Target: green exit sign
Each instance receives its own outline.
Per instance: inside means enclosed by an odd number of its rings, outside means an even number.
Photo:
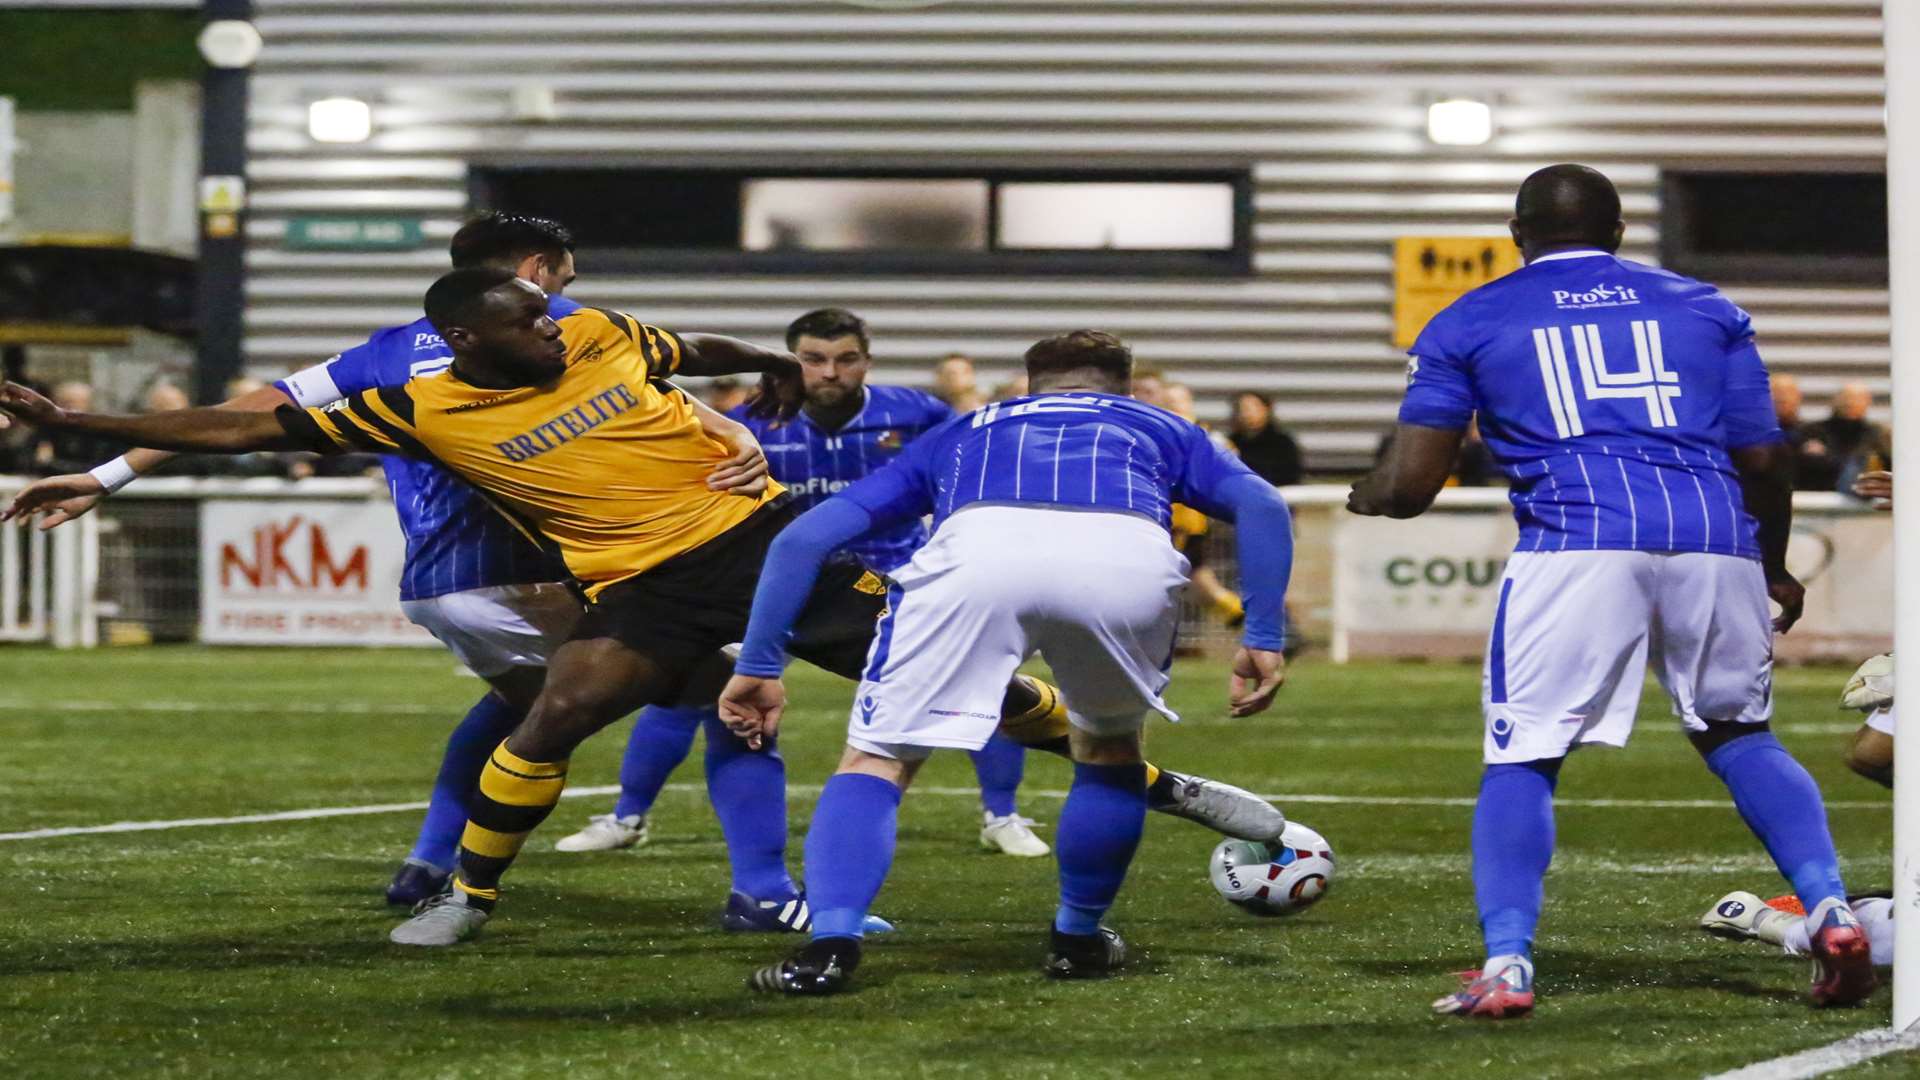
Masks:
[[[287,248],[301,250],[400,250],[418,248],[424,242],[420,219],[385,217],[297,217],[289,220],[284,243]]]

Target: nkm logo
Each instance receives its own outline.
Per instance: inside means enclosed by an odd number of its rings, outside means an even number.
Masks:
[[[1649,427],[1658,428],[1678,426],[1672,402],[1682,394],[1678,375],[1665,366],[1658,321],[1637,319],[1630,324],[1635,364],[1630,370],[1610,371],[1597,324],[1579,324],[1566,328],[1566,336],[1571,338],[1583,395],[1588,402],[1607,399],[1638,399],[1644,403]],[[1539,367],[1558,435],[1563,438],[1585,434],[1580,395],[1575,394],[1562,327],[1545,327],[1532,330]]]
[[[322,526],[297,515],[286,521],[259,526],[253,530],[250,558],[232,544],[222,543],[219,573],[221,588],[231,591],[236,587],[236,576],[254,590],[367,590],[369,553],[365,545],[355,545],[344,561],[336,560]]]

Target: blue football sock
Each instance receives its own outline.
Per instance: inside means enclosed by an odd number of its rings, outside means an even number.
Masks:
[[[490,752],[520,723],[525,714],[491,692],[475,704],[450,734],[433,788],[427,813],[409,857],[448,872],[453,868],[470,809],[469,802]]]
[[[732,888],[760,900],[784,900],[798,894],[784,861],[787,834],[786,779],[784,761],[771,739],[763,750],[753,750],[725,727],[714,710],[707,710],[703,721],[706,740],[705,765],[709,797],[725,837],[732,877]]]
[[[1555,839],[1553,796],[1563,758],[1521,763],[1488,765],[1485,770],[1475,810],[1472,835],[1472,874],[1487,956],[1519,955],[1528,958],[1543,904],[1543,880],[1551,860]]]
[[[1740,814],[1767,850],[1809,913],[1824,899],[1845,896],[1823,800],[1816,782],[1770,731],[1761,731],[1725,742],[1706,756],[1708,766],[1728,789]]]
[[[1016,810],[1015,794],[1024,774],[1025,749],[1022,745],[996,732],[981,750],[970,752],[980,788],[982,805],[986,811],[996,816],[1010,815]]]
[[[846,773],[831,777],[822,791],[805,842],[807,893],[812,912],[812,938],[861,937],[865,917],[890,868],[894,853],[901,789],[889,781],[871,775]]]
[[[680,708],[648,706],[637,715],[620,768],[621,791],[613,813],[618,817],[647,814],[655,802],[670,775],[689,755],[695,735],[705,717],[712,715],[711,708]]]
[[[1054,925],[1060,932],[1084,935],[1097,932],[1100,920],[1114,901],[1142,836],[1147,808],[1145,764],[1103,766],[1075,762],[1073,780],[1056,829],[1055,849],[1058,865],[1060,900]]]

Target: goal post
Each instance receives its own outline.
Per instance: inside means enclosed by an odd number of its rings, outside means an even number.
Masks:
[[[1885,0],[1883,7],[1886,76],[1892,393],[1895,430],[1906,420],[1920,418],[1920,64],[1920,5],[1910,0]],[[1920,487],[1912,487],[1894,502],[1896,688],[1920,687]],[[1894,811],[1894,910],[1920,913],[1920,733],[1896,739]],[[1920,932],[1903,932],[1897,936],[1893,981],[1893,1029],[1912,1030],[1920,1020]],[[1920,484],[1920,436],[1904,434],[1894,442],[1894,470],[1901,484]],[[1920,918],[1901,920],[1908,930],[1920,929]]]

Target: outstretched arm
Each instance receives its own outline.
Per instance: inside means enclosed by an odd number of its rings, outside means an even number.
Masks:
[[[1398,519],[1417,517],[1429,508],[1452,472],[1464,435],[1464,429],[1445,429],[1402,423],[1397,426],[1389,453],[1375,469],[1352,486],[1347,507],[1350,512],[1367,516],[1385,516]]]
[[[222,408],[197,408],[137,416],[69,412],[24,386],[8,382],[0,386],[0,411],[20,422],[43,429],[79,431],[155,449],[236,454],[265,450],[310,449],[305,441],[295,437],[273,413],[243,412]]]
[[[47,530],[82,516],[94,509],[100,501],[173,458],[174,452],[140,447],[85,472],[45,477],[17,492],[11,503],[0,511],[0,522],[24,515],[41,514],[40,529]],[[236,411],[270,413],[291,400],[271,384],[221,403],[217,408]]]

